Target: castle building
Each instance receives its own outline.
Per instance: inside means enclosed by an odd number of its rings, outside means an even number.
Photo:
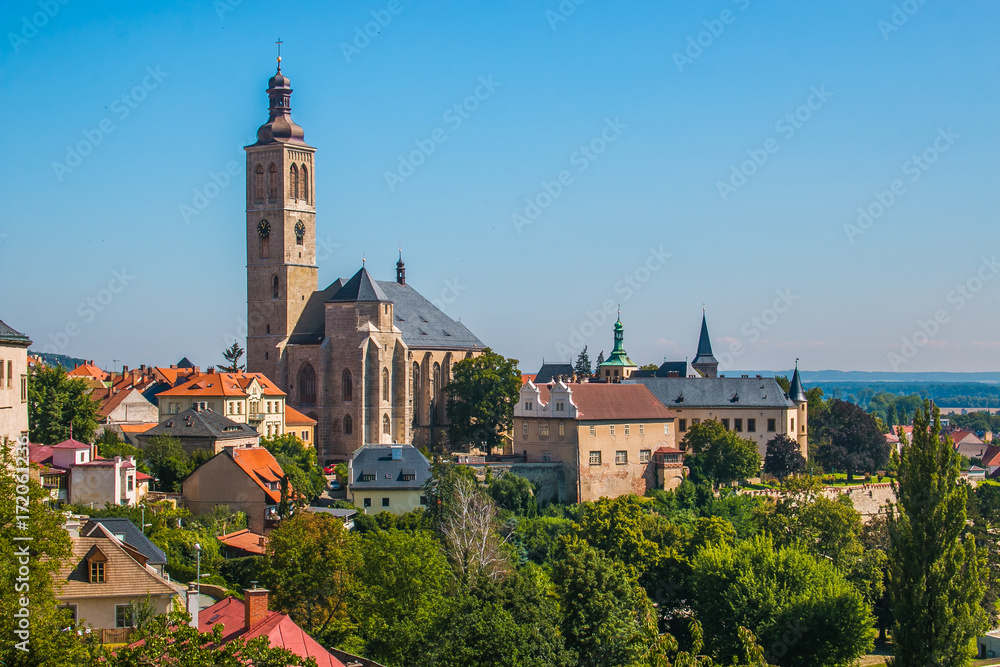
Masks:
[[[287,403],[317,421],[315,443],[321,459],[344,459],[364,444],[412,443],[419,446],[441,443],[447,434],[444,389],[450,379],[452,363],[481,353],[485,345],[462,324],[451,319],[407,284],[401,252],[396,265],[396,281],[376,281],[364,265],[348,280],[339,279],[320,291],[316,258],[315,148],[305,143],[303,129],[290,118],[290,80],[280,70],[280,57],[277,72],[268,82],[269,118],[258,130],[256,143],[247,146],[246,223],[248,332],[246,369],[266,375],[287,394]]]
[[[624,334],[619,312],[619,316],[614,326],[614,347],[607,360],[600,364],[597,369],[597,377],[606,382],[620,382],[628,378],[637,369],[637,365],[629,358],[624,348]]]

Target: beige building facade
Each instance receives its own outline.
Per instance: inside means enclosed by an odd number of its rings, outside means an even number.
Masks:
[[[559,382],[537,386],[531,381],[522,387],[514,414],[513,453],[524,456],[527,463],[562,463],[569,497],[558,499],[562,502],[580,502],[629,494],[642,495],[659,485],[657,468],[654,462],[654,452],[663,447],[674,447],[677,435],[673,415],[642,385],[611,383],[569,383]]]
[[[0,444],[6,441],[15,442],[22,438],[27,438],[29,429],[28,414],[27,377],[28,373],[27,352],[32,342],[28,337],[0,321]]]
[[[158,394],[159,422],[163,422],[170,416],[191,408],[211,410],[237,423],[244,423],[253,426],[262,436],[269,437],[285,433],[285,394],[267,377],[260,373],[205,373],[197,376],[185,383]]]
[[[447,438],[444,389],[450,377],[452,363],[482,352],[483,344],[462,324],[453,320],[406,283],[405,268],[400,254],[395,281],[376,281],[364,266],[349,280],[341,279],[319,290],[316,246],[315,149],[304,142],[304,130],[290,119],[292,88],[279,68],[268,84],[269,118],[257,131],[257,142],[247,147],[246,225],[248,330],[247,343],[247,369],[270,377],[288,396],[288,403],[316,422],[314,441],[320,458],[344,460],[365,443],[394,443],[435,444]]]

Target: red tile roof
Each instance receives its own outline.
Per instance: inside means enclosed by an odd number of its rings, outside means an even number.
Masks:
[[[52,446],[53,449],[72,449],[76,450],[83,449],[89,449],[91,446],[85,443],[80,442],[72,439],[68,439],[58,444]]]
[[[281,501],[280,481],[284,474],[283,470],[271,454],[263,447],[236,448],[230,452],[234,460],[265,492],[272,501],[276,503]],[[277,482],[278,486],[272,490],[269,484]]]
[[[216,537],[221,542],[227,546],[260,555],[264,554],[267,541],[267,537],[253,533],[248,528]],[[261,543],[262,538],[264,542],[263,546]]]
[[[616,420],[673,419],[675,415],[659,401],[644,384],[596,383],[573,383],[568,385],[572,391],[571,399],[578,409],[578,420]],[[541,400],[545,403],[549,402],[551,384],[538,385]]]
[[[981,460],[983,466],[1000,466],[1000,446],[989,445]]]
[[[122,430],[123,432],[141,434],[158,425],[155,421],[151,423],[129,424],[122,424],[118,425]]]
[[[292,425],[295,426],[316,426],[317,421],[309,417],[290,406],[285,405],[285,422],[286,426]]]
[[[97,366],[92,364],[82,364],[67,373],[68,376],[73,377],[92,377],[103,381],[103,380],[107,379],[108,374]]]
[[[288,615],[274,611],[267,612],[262,619],[249,629],[245,629],[245,607],[243,602],[233,597],[228,597],[199,612],[199,631],[208,632],[216,625],[223,625],[223,645],[237,638],[241,638],[248,641],[260,636],[267,636],[272,646],[284,648],[302,657],[311,657],[316,660],[318,667],[344,667],[343,663],[336,658],[295,624]]]
[[[192,396],[226,396],[245,397],[247,389],[255,379],[259,383],[263,394],[267,396],[286,396],[271,380],[261,373],[242,373],[222,373],[202,374],[178,386],[160,393],[157,397]]]

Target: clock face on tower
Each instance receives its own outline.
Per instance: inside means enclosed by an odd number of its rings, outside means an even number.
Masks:
[[[302,221],[298,221],[295,225],[294,230],[297,237],[302,237],[305,233],[305,226]]]
[[[266,219],[260,221],[257,227],[258,235],[263,238],[269,236],[270,230],[270,224]]]

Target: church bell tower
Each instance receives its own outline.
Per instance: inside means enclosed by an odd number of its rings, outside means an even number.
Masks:
[[[292,91],[289,80],[281,71],[279,54],[277,72],[268,82],[269,120],[257,130],[257,142],[246,147],[246,176],[247,304],[248,308],[247,371],[263,373],[287,392],[288,386],[284,349],[309,298],[318,288],[318,273],[315,251],[315,149],[304,142],[304,130],[291,119],[290,99]]]

